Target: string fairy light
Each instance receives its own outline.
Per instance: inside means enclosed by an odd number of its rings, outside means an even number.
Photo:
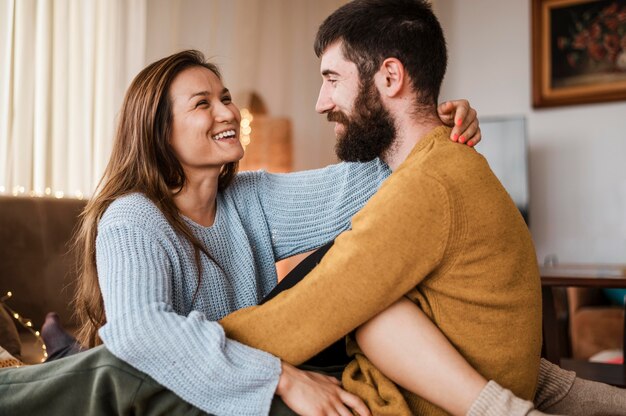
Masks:
[[[7,305],[6,301],[12,297],[13,295],[11,291],[8,291],[5,296],[0,297],[0,305],[23,327],[35,336],[36,344],[39,344],[42,350],[43,357],[40,362],[44,362],[48,356],[44,342],[39,331],[34,329],[31,320],[22,316],[17,312]]]
[[[241,129],[240,130],[241,134],[240,141],[244,149],[250,144],[250,137],[252,130],[251,124],[254,118],[251,112],[246,108],[241,109],[241,120],[240,125]]]
[[[17,185],[7,190],[6,186],[0,186],[0,195],[8,194],[14,196],[27,196],[35,198],[48,197],[53,197],[57,199],[76,199],[81,200],[90,197],[78,189],[72,193],[67,194],[61,190],[56,190],[56,191],[49,187],[43,189],[34,189],[28,190],[23,186]]]

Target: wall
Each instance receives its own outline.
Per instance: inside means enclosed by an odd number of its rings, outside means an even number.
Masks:
[[[319,62],[313,51],[313,40],[318,27],[326,16],[342,4],[345,0],[148,0],[146,63],[185,48],[199,49],[219,65],[223,73],[226,86],[232,91],[236,104],[247,91],[256,90],[265,101],[272,116],[289,117],[292,121],[294,144],[294,168],[299,170],[320,167],[335,161],[333,150],[334,134],[331,127],[325,118],[315,113],[314,108],[320,84]]]
[[[530,152],[531,229],[540,261],[548,254],[556,254],[561,262],[589,262],[626,263],[626,103],[622,102],[532,110],[531,100],[530,0],[436,0],[435,10],[444,28],[449,46],[449,67],[442,93],[442,98],[468,97],[481,116],[504,115],[526,115]],[[483,140],[498,140],[488,137]]]

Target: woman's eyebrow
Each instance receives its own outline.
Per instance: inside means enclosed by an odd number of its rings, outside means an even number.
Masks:
[[[190,100],[195,97],[200,96],[209,96],[211,95],[210,92],[206,91],[201,91],[193,94],[189,97],[189,101]],[[229,88],[223,88],[221,92],[221,95],[229,94],[231,92],[227,89]]]
[[[189,101],[190,100],[195,97],[200,96],[208,96],[211,94],[207,91],[201,91],[193,94],[189,97]]]

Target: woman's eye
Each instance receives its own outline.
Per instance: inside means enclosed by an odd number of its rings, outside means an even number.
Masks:
[[[199,107],[208,105],[208,101],[204,100],[199,101],[196,105],[196,108]]]
[[[230,104],[232,102],[232,98],[230,96],[226,96],[222,98],[222,103],[226,105]]]

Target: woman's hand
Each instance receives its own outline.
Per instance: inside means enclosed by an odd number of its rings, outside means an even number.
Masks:
[[[340,386],[340,382],[336,378],[313,372],[300,370],[290,364],[283,362],[281,374],[276,393],[290,409],[300,415],[307,415],[324,416],[329,415],[352,416],[352,410],[361,416],[372,416],[362,400],[356,396],[343,390]]]
[[[467,100],[455,100],[442,103],[438,107],[438,114],[442,122],[448,126],[453,128],[450,136],[451,140],[466,144],[472,147],[479,143],[481,139],[481,133],[476,110],[472,108]]]

